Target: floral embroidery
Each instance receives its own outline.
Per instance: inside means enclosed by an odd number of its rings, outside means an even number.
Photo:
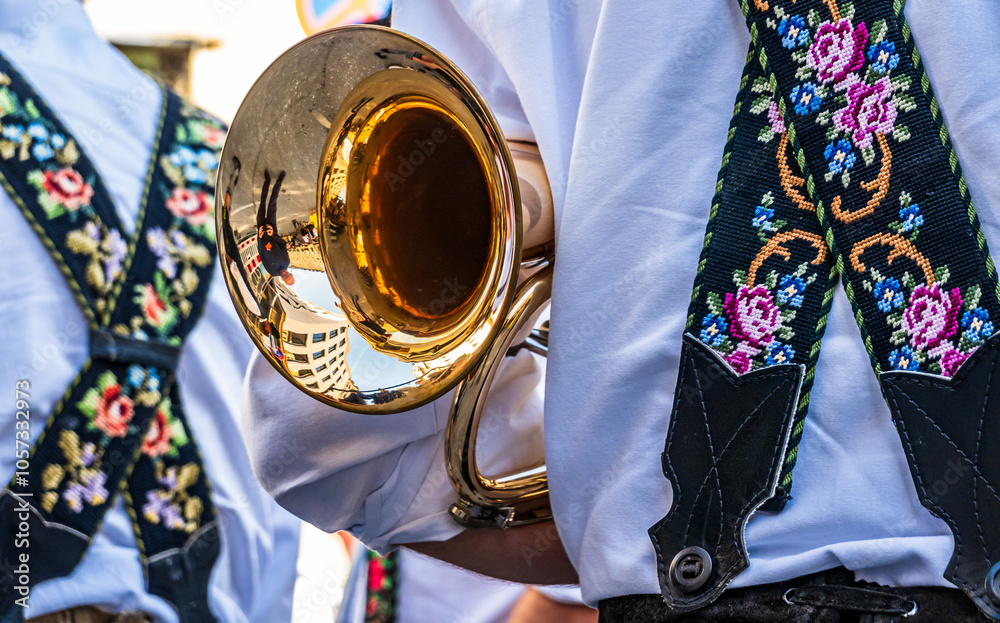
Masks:
[[[880,74],[886,73],[893,70],[898,66],[899,60],[899,55],[895,53],[895,44],[891,41],[884,41],[871,47],[868,52],[867,56],[874,71]]]
[[[700,333],[700,339],[707,344],[711,346],[720,346],[727,338],[728,323],[724,317],[713,314],[707,314],[702,321],[702,329]]]
[[[201,225],[207,222],[212,212],[208,196],[204,191],[194,191],[184,188],[175,188],[171,196],[166,203],[168,210],[177,217],[186,219],[193,225]]]
[[[842,139],[835,142],[831,142],[826,149],[824,154],[828,162],[829,172],[835,174],[839,174],[849,170],[853,167],[856,161],[856,156],[853,152],[851,145],[848,141]]]
[[[366,623],[388,623],[396,620],[396,599],[398,568],[398,562],[395,552],[383,557],[370,551],[367,555],[368,561],[366,608],[365,619]]]
[[[847,106],[834,114],[833,119],[835,128],[844,132],[850,136],[857,147],[862,150],[871,148],[876,134],[890,134],[894,133],[897,116],[896,106],[892,103],[893,88],[889,78],[885,76],[872,85],[862,82],[855,82],[847,88]]]
[[[805,83],[794,88],[790,96],[795,112],[802,116],[817,111],[820,107],[822,103],[824,95],[820,92],[818,86],[813,83]]]
[[[42,471],[42,486],[41,507],[50,513],[61,498],[68,509],[75,514],[83,511],[84,505],[99,506],[108,499],[109,493],[106,488],[107,476],[100,468],[103,451],[93,443],[81,443],[78,434],[69,430],[63,430],[60,434],[58,445],[65,461],[63,464],[55,463],[50,464]],[[65,485],[60,496],[59,488]]]
[[[143,518],[155,525],[161,525],[167,529],[193,533],[199,526],[205,502],[198,496],[187,491],[198,483],[200,468],[196,463],[188,463],[178,468],[174,466],[165,469],[162,463],[157,463],[155,478],[160,487],[146,492],[146,500],[142,507]]]
[[[101,292],[107,291],[118,277],[123,267],[123,263],[128,251],[128,244],[117,229],[107,229],[93,221],[88,220],[81,229],[71,230],[66,236],[66,246],[76,254],[89,256],[89,262],[86,271],[87,282]],[[106,303],[103,299],[94,302],[100,312]]]
[[[793,49],[805,45],[809,40],[809,32],[806,27],[806,20],[799,16],[789,16],[782,20],[778,27],[778,32],[782,37],[782,43],[785,48]]]
[[[136,294],[132,301],[140,307],[142,316],[140,324],[144,322],[152,327],[162,336],[167,336],[171,331],[178,320],[178,310],[169,302],[167,288],[161,272],[154,276],[154,284],[141,284],[134,287]],[[133,333],[138,332],[138,327],[134,327]]]
[[[874,287],[874,296],[877,302],[878,308],[883,312],[888,313],[902,306],[904,302],[904,296],[901,290],[900,282],[894,278],[880,280]]]
[[[820,24],[806,56],[807,65],[816,70],[818,80],[822,83],[839,83],[849,74],[857,70],[863,65],[865,58],[864,49],[869,37],[867,27],[862,23],[856,27],[846,18],[835,23],[827,22]]]

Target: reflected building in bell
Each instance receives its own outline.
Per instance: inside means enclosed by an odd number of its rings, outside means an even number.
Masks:
[[[255,295],[260,296],[262,287],[268,276],[263,267],[257,244],[257,234],[251,236],[238,244],[240,258],[251,286]]]
[[[304,385],[311,390],[323,392],[333,389],[350,392],[358,390],[346,361],[346,356],[350,348],[347,331],[349,324],[347,319],[324,311],[309,303],[295,299],[283,284],[276,283],[277,293],[284,315],[281,325],[281,339],[287,369],[291,375],[303,380]]]

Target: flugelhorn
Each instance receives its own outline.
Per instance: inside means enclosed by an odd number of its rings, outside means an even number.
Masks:
[[[493,115],[470,81],[448,59],[413,37],[381,27],[355,26],[333,29],[307,38],[274,61],[249,91],[231,125],[220,162],[216,198],[217,238],[227,286],[242,322],[264,357],[292,384],[314,398],[342,410],[374,415],[404,411],[427,403],[457,387],[446,445],[448,471],[460,499],[450,510],[455,519],[468,525],[499,524],[503,527],[550,518],[544,464],[507,477],[485,477],[475,461],[476,434],[486,392],[501,359],[550,297],[553,253],[551,201],[537,149],[521,144],[509,148]],[[531,182],[532,226],[526,244],[518,173]],[[544,349],[536,335],[534,350]]]

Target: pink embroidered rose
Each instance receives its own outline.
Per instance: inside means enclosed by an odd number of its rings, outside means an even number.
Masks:
[[[90,184],[86,183],[80,173],[71,168],[67,167],[55,172],[45,170],[42,184],[44,189],[52,200],[62,205],[69,210],[76,210],[83,206],[89,206],[93,195],[93,189]]]
[[[834,114],[834,123],[836,128],[851,134],[854,144],[860,149],[871,147],[875,133],[890,134],[894,131],[897,115],[897,111],[892,99],[893,92],[890,80],[886,76],[872,85],[862,82],[856,82],[849,87],[847,93],[848,105]]]
[[[106,387],[102,394],[98,397],[96,407],[96,416],[93,423],[110,437],[124,437],[128,430],[129,423],[134,413],[133,401],[122,393],[121,385],[116,383]]]
[[[932,349],[957,333],[959,327],[958,316],[963,303],[960,291],[957,287],[949,292],[942,292],[936,283],[930,286],[919,285],[913,291],[902,318],[902,328],[910,337],[910,343],[917,349]]]
[[[774,134],[780,134],[786,131],[786,127],[777,103],[772,101],[770,104],[767,115],[771,125],[771,129]]]
[[[761,352],[760,350],[751,346],[745,342],[740,342],[736,349],[724,358],[737,374],[743,375],[750,371],[752,366],[752,358]]]
[[[865,47],[869,34],[864,23],[854,27],[849,20],[842,19],[835,24],[827,22],[819,26],[807,54],[807,65],[817,70],[817,79],[823,83],[838,83],[851,73],[861,68],[865,60]]]
[[[141,450],[144,454],[150,457],[157,457],[162,455],[169,451],[171,446],[172,430],[166,413],[162,409],[157,409],[143,442]]]
[[[136,288],[140,290],[140,296],[136,302],[140,305],[145,320],[154,327],[159,327],[169,320],[172,315],[167,304],[150,284],[145,284]]]
[[[166,203],[167,207],[171,213],[178,217],[187,219],[193,225],[200,225],[206,222],[211,215],[211,208],[207,194],[201,191],[194,192],[185,188],[175,188],[171,196]]]
[[[772,341],[774,332],[782,326],[782,318],[780,310],[775,304],[772,295],[765,286],[757,286],[751,289],[746,286],[741,286],[736,294],[727,294],[724,303],[724,310],[730,321],[731,334],[735,339],[747,342],[750,346],[757,348]]]
[[[969,357],[972,353],[964,353],[956,349],[952,349],[945,353],[941,358],[940,363],[942,370],[942,374],[949,377],[953,376],[961,366]]]

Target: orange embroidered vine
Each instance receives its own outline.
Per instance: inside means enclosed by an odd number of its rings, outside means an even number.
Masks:
[[[780,182],[785,193],[798,208],[806,211],[815,212],[815,205],[804,197],[796,188],[802,188],[805,184],[805,180],[801,177],[795,175],[792,171],[788,163],[788,150],[789,140],[787,132],[783,132],[779,143],[777,155]]]
[[[827,253],[827,247],[824,240],[818,235],[800,230],[794,230],[780,233],[771,238],[764,247],[757,255],[749,268],[747,285],[752,288],[755,284],[758,271],[766,260],[776,255],[787,261],[791,259],[791,252],[783,245],[794,240],[802,240],[812,245],[816,251],[816,258],[810,263],[815,266],[821,265],[826,261]]]
[[[831,210],[836,219],[844,223],[850,223],[870,215],[879,206],[889,190],[892,165],[892,151],[884,134],[878,133],[876,138],[883,155],[881,168],[877,177],[870,181],[861,182],[860,186],[867,192],[875,191],[864,208],[854,211],[841,210],[842,201],[840,196],[835,197],[831,202]]]
[[[857,273],[863,273],[868,269],[861,259],[861,255],[872,246],[876,245],[893,247],[887,258],[887,264],[891,265],[898,257],[907,257],[916,263],[923,272],[928,286],[935,282],[934,271],[929,261],[915,247],[910,241],[896,234],[881,233],[865,239],[854,245],[849,256],[852,267]]]

